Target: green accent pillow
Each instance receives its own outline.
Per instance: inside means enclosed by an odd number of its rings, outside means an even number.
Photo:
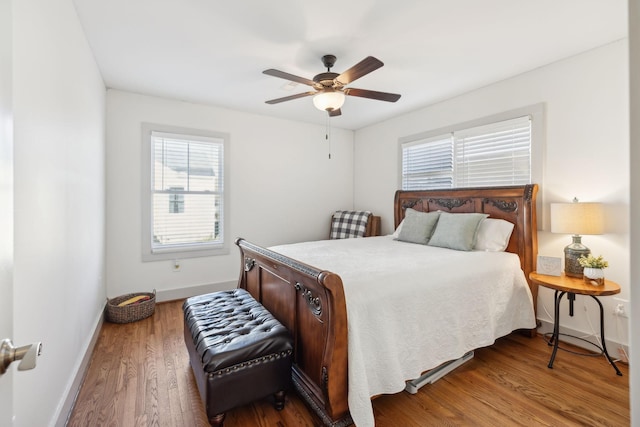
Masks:
[[[478,229],[480,224],[489,215],[480,213],[462,213],[454,214],[443,212],[440,215],[436,228],[428,243],[430,246],[434,246],[465,251],[471,251],[474,247]]]
[[[405,211],[405,217],[402,223],[402,227],[397,240],[407,242],[427,245],[440,216],[440,212],[430,212],[426,213],[407,208]]]

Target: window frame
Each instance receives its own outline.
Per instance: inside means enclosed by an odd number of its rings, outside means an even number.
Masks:
[[[220,132],[149,123],[142,123],[141,190],[142,262],[168,260],[223,255],[230,253],[229,222],[229,134]],[[222,201],[223,206],[221,223],[222,235],[222,242],[214,246],[210,244],[190,244],[157,250],[152,248],[153,227],[152,216],[153,179],[152,178],[154,157],[153,159],[152,132],[173,134],[183,136],[185,140],[203,138],[217,139],[222,141],[223,154]]]
[[[500,113],[470,121],[459,123],[444,127],[408,136],[399,138],[398,143],[398,188],[403,188],[403,145],[414,143],[431,139],[436,139],[447,134],[451,134],[471,128],[487,125],[520,117],[529,116],[531,120],[531,182],[536,183],[542,186],[543,182],[543,164],[545,141],[545,105],[541,103]],[[542,206],[542,197],[538,197],[538,207]],[[454,186],[452,188],[459,188]]]

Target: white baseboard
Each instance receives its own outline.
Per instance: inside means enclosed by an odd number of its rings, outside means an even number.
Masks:
[[[561,335],[559,340],[565,342],[572,344],[589,351],[593,351],[597,349],[585,342],[580,339],[576,339],[572,337],[573,336],[582,338],[594,343],[599,343],[599,336],[570,328],[560,326],[560,333],[571,335],[572,336]],[[628,363],[628,359],[621,355],[619,349],[623,348],[627,357],[630,357],[629,348],[627,344],[620,343],[605,337],[605,343],[609,354],[614,361],[618,361],[619,360]],[[542,325],[537,329],[539,334],[552,333],[553,331],[553,323],[549,321],[538,319]]]
[[[80,362],[75,375],[70,385],[65,399],[62,401],[57,410],[57,414],[55,425],[57,427],[65,427],[70,417],[78,395],[88,369],[95,346],[104,322],[104,313],[106,300],[96,319],[94,329],[86,349],[85,353]]]

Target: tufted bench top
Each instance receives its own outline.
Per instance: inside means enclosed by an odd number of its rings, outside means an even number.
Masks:
[[[185,324],[192,336],[196,351],[201,358],[204,371],[211,373],[269,355],[292,351],[292,342],[288,331],[280,322],[244,289],[227,290],[188,298],[183,305]]]

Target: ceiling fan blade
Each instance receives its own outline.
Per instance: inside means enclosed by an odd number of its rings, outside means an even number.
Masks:
[[[318,92],[312,91],[308,92],[306,92],[275,99],[264,101],[268,104],[275,104],[300,98],[308,96],[314,95]]]
[[[263,75],[264,74],[296,82],[311,86],[315,86],[315,82],[309,79],[297,76],[281,71],[273,69],[268,69],[263,71]]]
[[[384,101],[391,102],[396,102],[401,96],[400,94],[396,94],[392,93],[382,92],[360,89],[352,88],[346,88],[343,92],[347,95],[366,98]]]
[[[383,62],[374,57],[370,56],[360,62],[338,76],[336,80],[345,85],[350,83],[383,66]]]
[[[341,111],[338,107],[338,109],[329,110],[328,113],[329,116],[332,117],[339,116],[341,115]]]

